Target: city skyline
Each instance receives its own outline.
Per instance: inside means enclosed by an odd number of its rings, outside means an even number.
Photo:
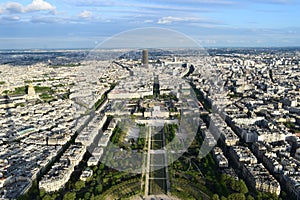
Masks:
[[[200,56],[194,49],[156,50],[152,49],[133,51],[111,49],[95,51],[95,57],[89,55],[83,60],[86,50],[1,51],[0,78],[0,111],[2,128],[0,132],[0,199],[61,199],[65,200],[88,199],[119,199],[123,198],[146,199],[199,199],[217,199],[296,200],[300,199],[300,160],[299,135],[300,131],[299,76],[299,54],[297,48],[240,48],[236,49],[228,48],[221,49],[215,48]],[[111,55],[118,52],[124,55],[116,58],[99,59],[96,54]]]
[[[204,0],[172,1],[168,0],[160,1],[102,1],[95,0],[83,1],[66,0],[62,1],[54,0],[25,0],[23,1],[5,1],[0,4],[0,22],[1,26],[0,35],[0,49],[30,49],[37,48],[41,49],[62,48],[93,48],[104,40],[118,33],[138,28],[153,27],[170,29],[181,32],[195,39],[201,46],[208,47],[278,47],[299,46],[300,38],[297,34],[300,28],[297,22],[299,15],[297,11],[300,7],[299,1],[291,0],[247,0],[242,2],[235,0]]]

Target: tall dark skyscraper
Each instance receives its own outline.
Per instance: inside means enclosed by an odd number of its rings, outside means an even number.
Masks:
[[[146,49],[142,51],[142,65],[147,66],[148,64],[148,50]]]

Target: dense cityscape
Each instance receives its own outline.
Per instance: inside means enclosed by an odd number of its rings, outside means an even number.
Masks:
[[[300,49],[294,48],[211,48],[204,50],[208,53],[199,54],[193,49],[140,49],[134,52],[128,49],[108,50],[98,50],[93,54],[111,55],[112,51],[120,56],[109,59],[90,56],[89,50],[17,50],[0,51],[0,116],[1,129],[0,134],[0,191],[1,199],[214,199],[300,199],[300,150],[299,146],[300,120],[300,64]]]

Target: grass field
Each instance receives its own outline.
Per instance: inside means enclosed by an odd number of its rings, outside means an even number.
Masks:
[[[151,165],[159,165],[164,166],[164,154],[151,154],[150,157],[151,161]]]
[[[162,141],[163,140],[161,131],[160,133],[157,133],[151,136],[151,140],[157,140]]]
[[[152,136],[151,137],[151,149],[154,150],[158,150],[163,148],[163,139],[162,134],[161,132],[156,134]]]
[[[150,179],[149,190],[150,195],[153,194],[165,194],[167,191],[166,180],[164,179]]]
[[[150,169],[148,190],[149,195],[153,195],[166,194],[167,192],[167,182],[166,178],[167,174],[166,175],[165,157],[165,153],[163,153],[159,151],[156,151],[150,154]],[[159,128],[152,132],[156,132],[151,137],[151,150],[162,150],[164,142],[163,141],[163,130]]]
[[[153,171],[150,172],[150,178],[154,177],[157,178],[165,178],[166,176],[166,172],[165,168],[160,168],[158,169],[157,169]]]
[[[157,141],[152,140],[151,143],[152,141],[151,148],[153,150],[157,150],[162,149],[163,145],[162,141],[155,140]]]

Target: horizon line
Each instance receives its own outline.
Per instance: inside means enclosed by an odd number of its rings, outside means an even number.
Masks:
[[[49,51],[54,50],[52,51],[63,50],[83,50],[110,49],[121,49],[119,50],[126,49],[134,49],[134,47],[128,47],[108,48],[101,48],[83,47],[73,48],[75,47],[70,48],[66,47],[67,48],[0,48],[0,51]],[[240,48],[245,49],[264,49],[262,48],[271,49],[276,49],[280,48],[283,49],[296,48],[300,48],[300,44],[299,46],[224,46],[220,45],[222,46],[202,46],[198,48],[213,49],[220,48],[218,49],[232,48],[236,49]],[[147,49],[157,49],[161,48],[178,49],[184,48],[185,49],[197,49],[197,47],[161,47],[157,48],[144,48]]]

